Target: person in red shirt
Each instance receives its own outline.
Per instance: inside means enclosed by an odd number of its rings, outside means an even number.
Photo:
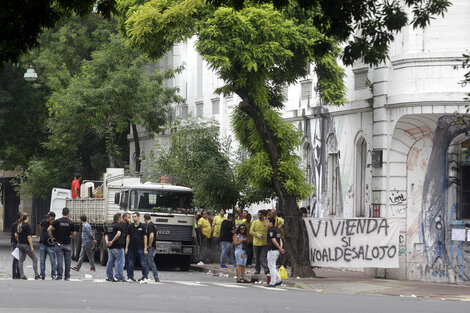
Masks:
[[[72,197],[73,199],[78,198],[80,198],[80,185],[81,175],[78,173],[75,174],[75,179],[72,181],[71,188]]]

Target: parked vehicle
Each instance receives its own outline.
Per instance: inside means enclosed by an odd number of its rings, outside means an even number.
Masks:
[[[156,255],[155,260],[158,266],[167,266],[178,267],[184,271],[189,270],[192,258],[196,251],[194,243],[194,212],[192,207],[193,191],[189,188],[171,184],[166,176],[162,178],[160,183],[141,183],[141,176],[124,176],[124,169],[108,169],[104,175],[103,182],[84,181],[81,186],[81,198],[72,200],[70,190],[54,188],[52,192],[51,209],[60,217],[62,208],[66,206],[70,209],[70,219],[79,225],[79,217],[84,214],[95,232],[97,242],[96,256],[101,264],[105,265],[107,261],[107,248],[104,241],[104,231],[106,223],[112,223],[114,214],[128,212],[128,213],[139,212],[143,223],[143,214],[151,213],[152,221],[157,227]],[[81,243],[81,236],[76,236],[72,241],[72,258],[78,259]]]

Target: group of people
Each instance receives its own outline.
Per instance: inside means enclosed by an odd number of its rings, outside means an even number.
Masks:
[[[144,215],[144,223],[140,223],[140,215],[137,211],[132,214],[132,223],[130,220],[130,213],[121,214],[117,212],[113,217],[113,223],[106,227],[104,239],[108,249],[108,260],[106,268],[107,281],[114,282],[122,282],[126,281],[124,277],[124,267],[127,271],[127,281],[135,283],[134,270],[136,259],[139,259],[142,272],[142,277],[138,280],[144,282],[148,280],[149,271],[152,271],[155,282],[159,282],[158,271],[154,259],[156,252],[157,229],[151,220],[151,216],[148,213]]]
[[[56,219],[55,212],[49,212],[44,220],[41,221],[40,252],[40,273],[38,270],[38,259],[34,251],[34,247],[32,238],[33,232],[29,223],[29,217],[27,213],[20,213],[17,221],[12,224],[11,233],[11,243],[12,251],[18,250],[18,259],[14,256],[12,267],[12,279],[27,279],[24,273],[24,264],[27,255],[31,258],[35,275],[34,279],[45,279],[45,265],[47,256],[49,256],[51,267],[51,277],[56,280],[69,280],[70,276],[71,250],[71,237],[76,235],[74,223],[68,218],[69,214],[68,207],[62,210],[63,217]]]
[[[258,219],[253,222],[251,214],[247,211],[230,213],[225,218],[225,211],[221,210],[218,215],[212,219],[212,223],[206,211],[203,211],[201,216],[197,219],[197,225],[201,239],[201,251],[200,255],[203,262],[211,262],[216,251],[219,256],[220,268],[228,268],[225,264],[225,259],[228,258],[230,263],[236,268],[237,278],[237,283],[245,283],[249,282],[245,278],[245,267],[251,267],[253,256],[255,260],[255,275],[260,273],[262,267],[265,274],[270,274],[271,279],[268,286],[273,287],[281,284],[281,279],[277,270],[278,259],[281,254],[280,264],[285,265],[288,259],[284,257],[286,252],[283,246],[284,229],[283,231],[284,219],[273,209],[271,210],[262,210],[258,211]]]
[[[50,274],[53,280],[70,280],[70,270],[80,271],[82,265],[87,255],[90,265],[90,270],[95,272],[94,251],[97,241],[85,215],[80,216],[81,232],[81,249],[79,259],[76,265],[71,268],[71,238],[76,235],[76,226],[69,218],[69,208],[63,208],[61,218],[57,219],[54,212],[49,212],[44,220],[40,222],[41,229],[40,242],[40,268],[38,272],[38,259],[35,253],[32,237],[33,231],[29,223],[29,217],[27,213],[20,213],[17,221],[12,224],[11,233],[11,245],[12,251],[18,250],[18,258],[13,257],[12,268],[12,279],[27,279],[24,272],[24,264],[26,256],[30,257],[33,263],[34,278],[44,280],[46,276],[46,260],[49,256],[51,268]],[[129,213],[115,214],[112,225],[107,225],[104,238],[106,244],[108,248],[108,260],[106,268],[107,281],[116,282],[125,280],[123,272],[125,267],[127,271],[127,281],[135,282],[134,273],[134,268],[137,257],[139,259],[143,276],[138,280],[146,282],[150,270],[152,271],[155,282],[159,281],[157,268],[154,259],[156,252],[156,245],[157,231],[156,226],[152,223],[150,214],[144,214],[144,223],[140,223],[140,216],[139,212],[133,212],[131,223]]]

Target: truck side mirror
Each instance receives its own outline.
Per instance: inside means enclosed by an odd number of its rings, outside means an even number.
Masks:
[[[120,193],[115,193],[115,197],[114,202],[116,204],[120,204]]]

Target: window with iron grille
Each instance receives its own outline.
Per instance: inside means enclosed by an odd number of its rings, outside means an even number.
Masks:
[[[366,68],[361,68],[363,69],[358,69],[353,71],[354,73],[354,89],[357,90],[365,89],[368,87],[367,84],[368,69]]]

